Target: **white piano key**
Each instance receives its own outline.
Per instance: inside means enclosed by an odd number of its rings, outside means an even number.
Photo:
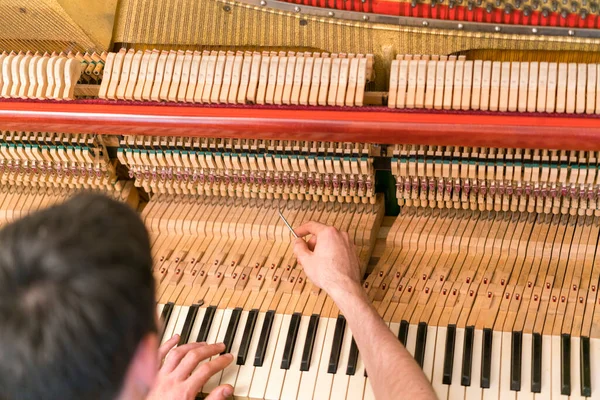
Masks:
[[[336,318],[329,318],[327,322],[327,331],[319,365],[316,384],[313,397],[315,399],[328,399],[330,395],[333,378],[333,374],[328,373],[328,367],[333,341],[336,322]]]
[[[229,366],[225,368],[222,375],[220,385],[229,384],[233,386],[236,386],[236,381],[240,367],[236,362],[244,331],[246,323],[249,313],[249,311],[242,311],[233,343],[232,342],[231,352],[234,356],[234,360]]]
[[[281,369],[281,364],[291,320],[291,313],[283,315],[279,336],[277,342],[268,380],[264,397],[265,400],[276,400],[280,398],[283,385],[285,379],[286,371],[285,369]]]
[[[465,400],[481,400],[482,396],[481,379],[481,372],[483,337],[483,331],[479,329],[474,329],[473,352],[472,358],[471,379],[471,385],[467,387],[465,393],[466,393]]]
[[[347,323],[341,348],[341,352],[339,360],[337,372],[334,376],[332,387],[332,391],[330,396],[330,400],[344,400],[346,397],[350,375],[346,375],[346,371],[348,363],[348,358],[352,341],[352,334],[349,327]]]
[[[511,360],[511,343],[512,339],[511,332],[502,332],[502,343],[500,363],[501,363],[500,386],[499,391],[501,400],[515,400],[515,392],[510,390],[510,382]]]
[[[580,337],[575,337],[571,336],[571,360],[570,364],[571,376],[571,396],[568,398],[571,400],[582,400],[586,397],[581,396],[580,363]]]
[[[410,326],[409,324],[408,335],[406,344],[406,348],[413,357],[414,357],[416,346],[416,342],[417,330],[418,326],[413,324],[411,324]]]
[[[232,313],[232,309],[227,309],[225,310],[217,310],[215,314],[215,319],[211,327],[211,331],[209,334],[209,340],[207,340],[207,344],[217,343],[221,343],[223,342]],[[202,389],[202,393],[209,393],[218,386],[222,375],[222,370],[212,376],[206,383]],[[211,333],[213,332],[217,333],[214,339],[210,341]],[[210,358],[212,360],[220,355],[217,355]]]
[[[329,318],[320,318],[315,339],[311,363],[308,371],[302,372],[297,400],[307,400],[312,399],[315,390],[315,386],[320,368],[320,364],[323,352],[326,345],[327,336],[329,333],[329,329],[331,329],[331,334],[330,341],[333,341],[333,333],[335,325],[335,319],[330,328]],[[330,352],[331,347],[329,347]]]
[[[162,311],[164,307],[164,304],[157,304],[157,312],[158,318],[160,318]]]
[[[181,308],[179,312],[179,316],[177,319],[177,321],[173,330],[172,336],[176,334],[181,335],[187,316],[188,312],[190,308],[189,306],[181,306]]]
[[[591,383],[592,395],[589,399],[596,400],[600,400],[600,339],[596,338],[590,338],[590,359]]]
[[[256,367],[253,376],[249,394],[249,398],[257,398],[261,399],[265,396],[268,380],[276,349],[276,345],[278,341],[283,320],[283,314],[275,314],[274,317],[270,335],[265,355],[264,362],[262,367]]]
[[[297,397],[301,378],[304,372],[300,371],[302,356],[310,320],[310,316],[302,316],[301,318],[297,337],[290,367],[286,372],[285,379],[281,396],[281,400],[295,400]]]
[[[177,305],[175,305],[172,311],[169,319],[164,331],[163,337],[161,343],[161,345],[165,343],[167,341],[172,338],[175,327],[176,324],[178,319],[181,308],[181,306]]]
[[[455,341],[454,356],[451,385],[449,385],[449,399],[461,399],[465,397],[465,387],[461,385],[462,363],[463,357],[464,339],[465,329],[457,327]]]
[[[551,363],[552,341],[551,336],[545,334],[542,338],[542,359],[541,382],[541,392],[534,394],[534,400],[551,400],[551,378],[552,374],[551,369]]]
[[[360,351],[357,360],[356,369],[355,374],[349,378],[348,391],[347,395],[346,400],[362,400],[365,390],[366,382],[367,378],[364,377],[364,373],[365,369]]]
[[[436,355],[434,361],[432,385],[437,397],[442,400],[448,398],[448,385],[443,384],[443,371],[445,351],[445,347],[447,332],[447,327],[441,326],[437,328],[436,343],[435,341]]]
[[[532,361],[532,333],[522,333],[522,346],[521,369],[521,391],[517,392],[517,400],[533,400],[534,397],[531,391],[531,383]]]
[[[551,399],[556,400],[563,398],[569,398],[566,396],[561,396],[561,349],[560,336],[552,336],[551,341]]]
[[[372,387],[371,382],[370,384],[370,379],[367,379],[367,382],[365,386],[364,398],[362,399],[367,400],[376,400],[375,397]]]
[[[206,308],[201,306],[198,310],[194,323],[190,332],[189,338],[187,343],[194,343],[197,341],[198,335],[200,331],[203,319],[206,312]]]
[[[483,390],[483,400],[497,400],[499,396],[501,372],[502,340],[502,332],[493,331],[492,336],[492,345],[490,379],[490,388]]]
[[[263,324],[266,313],[260,312],[258,315],[254,330],[248,351],[248,355],[245,361],[244,365],[240,366],[235,386],[234,387],[234,397],[244,398],[249,396],[250,389],[255,368],[253,365],[254,359],[259,342],[261,329]]]
[[[396,338],[398,337],[398,335],[400,328],[400,324],[394,322],[389,324],[390,329]]]
[[[436,349],[437,335],[438,327],[427,325],[427,339],[426,343],[424,360],[423,365],[423,370],[429,381],[432,382],[433,376],[433,372],[436,355],[436,351],[443,355],[443,349]]]

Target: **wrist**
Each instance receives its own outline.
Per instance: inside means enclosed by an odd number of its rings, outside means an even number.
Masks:
[[[358,300],[367,300],[366,293],[358,282],[345,278],[340,282],[332,288],[332,290],[328,293],[332,298],[339,308],[343,308],[343,305],[348,302],[354,303]]]

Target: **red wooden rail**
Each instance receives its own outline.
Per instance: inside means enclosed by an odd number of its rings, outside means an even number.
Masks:
[[[600,150],[600,119],[595,117],[567,116],[551,116],[540,114],[523,115],[518,113],[443,113],[421,112],[390,112],[383,108],[346,109],[342,108],[320,109],[314,108],[216,107],[87,102],[48,102],[8,101],[0,103],[0,129],[5,130],[62,132],[69,133],[132,134],[215,137],[338,141],[395,144],[450,145],[469,146],[549,149]]]

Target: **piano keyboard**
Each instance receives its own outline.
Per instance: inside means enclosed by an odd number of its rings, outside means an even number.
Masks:
[[[245,104],[363,106],[365,84],[371,79],[373,68],[373,56],[360,54],[291,52],[193,51],[139,51],[123,49],[117,53],[108,53],[99,98],[113,100],[161,101],[213,104]]]
[[[310,283],[292,253],[292,236],[279,219],[277,208],[282,205],[285,216],[294,227],[311,219],[332,225],[350,234],[356,244],[361,267],[366,270],[382,215],[382,199],[374,205],[353,204],[329,205],[307,201],[283,202],[276,200],[248,201],[244,204],[225,199],[206,199],[200,202],[194,197],[175,199],[171,196],[157,195],[144,209],[142,216],[151,233],[152,249],[155,261],[154,274],[157,284],[158,312],[164,322],[163,342],[177,333],[181,335],[181,343],[193,341],[225,342],[227,349],[234,353],[236,362],[210,380],[203,389],[205,393],[222,383],[231,383],[235,388],[235,396],[253,398],[313,398],[313,391],[321,391],[333,371],[345,371],[349,369],[346,351],[350,349],[351,336],[331,299]],[[366,379],[360,363],[353,356],[351,374],[332,380],[331,384],[345,388],[353,375],[357,386],[364,385]],[[325,344],[323,339],[332,337],[335,343]],[[329,391],[315,396],[320,399],[329,396]],[[337,353],[330,356],[331,348]]]
[[[402,109],[479,110],[485,111],[596,114],[600,113],[600,79],[597,79],[600,66],[595,64],[543,62],[502,62],[496,61],[455,59],[445,56],[399,56],[391,64],[390,74],[388,107]]]
[[[600,231],[600,219],[590,216],[547,215],[405,208],[388,232],[386,246],[364,286],[381,316],[423,369],[441,399],[472,398],[594,398],[600,395],[598,387],[600,332],[597,289],[600,276],[594,269],[596,248]],[[223,341],[237,361],[208,383],[204,393],[222,383],[234,384],[236,397],[272,399],[374,399],[368,377],[345,320],[330,299],[321,292],[291,285],[290,279],[273,291],[263,286],[247,295],[244,289],[208,289],[205,296],[187,297],[185,304],[163,294],[157,310],[165,322],[164,341],[174,334],[181,334],[181,343],[193,341]],[[233,288],[224,278],[221,285]]]

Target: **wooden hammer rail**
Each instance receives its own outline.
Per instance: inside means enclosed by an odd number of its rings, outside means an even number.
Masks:
[[[2,52],[0,56],[0,97],[4,98],[68,100],[74,100],[77,82],[81,84],[78,91],[78,96],[87,96],[94,95],[93,85],[98,83],[104,66],[105,54],[99,55],[95,53],[90,54],[75,53],[45,54],[26,52]],[[87,84],[92,84],[91,91]]]
[[[281,52],[184,51],[139,51],[123,49],[117,53],[109,53],[99,94],[100,99],[181,102],[211,104],[269,104],[361,106],[363,102],[365,85],[372,75],[373,55]]]
[[[476,110],[487,111],[571,114],[600,114],[600,80],[598,76],[600,69],[599,64],[540,62],[507,62],[476,60],[467,60],[444,56],[400,56],[391,65],[388,107],[393,108],[413,108],[447,110]]]

